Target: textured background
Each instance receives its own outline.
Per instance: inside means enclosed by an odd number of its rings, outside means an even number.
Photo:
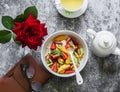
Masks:
[[[89,38],[86,33],[87,28],[91,28],[97,31],[97,32],[103,30],[107,30],[111,32],[117,37],[118,43],[118,47],[120,47],[120,18],[120,0],[89,0],[89,3],[87,11],[83,15],[78,18],[72,19],[68,19],[61,16],[57,11],[54,5],[53,0],[0,0],[0,20],[2,15],[9,15],[13,17],[13,18],[17,15],[23,12],[25,8],[29,6],[34,5],[38,8],[39,14],[39,18],[41,21],[46,23],[48,30],[48,36],[56,31],[64,29],[71,30],[79,34],[81,34],[86,41],[90,49],[91,40]],[[117,56],[111,55],[108,57],[104,58],[100,58],[94,55],[90,50],[89,54],[89,59],[87,64],[85,68],[81,71],[81,75],[83,76],[84,82],[82,85],[78,86],[76,83],[75,77],[67,78],[60,78],[53,76],[52,77],[43,87],[42,92],[120,92],[120,56]],[[25,49],[17,46],[17,44],[16,46],[12,40],[11,42],[10,42],[6,44],[0,44],[0,76],[2,77],[10,68],[14,66],[14,64],[20,60],[20,58],[24,56],[24,53]],[[40,51],[41,47],[36,51],[30,51],[30,52],[36,59],[40,61],[41,60],[40,55]],[[0,24],[0,29],[4,29],[1,23]]]

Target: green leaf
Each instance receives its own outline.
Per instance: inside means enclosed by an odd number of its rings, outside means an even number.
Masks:
[[[59,50],[54,50],[50,53],[53,55],[58,54],[58,55],[62,55],[62,52]]]
[[[15,40],[16,36],[17,35],[13,33],[13,36],[12,34],[14,42],[18,45],[19,45],[23,44],[19,41]]]
[[[11,30],[16,27],[14,24],[14,20],[9,16],[2,16],[2,23],[4,27]]]
[[[25,21],[24,14],[21,14],[17,16],[14,20],[14,22],[20,22]]]
[[[37,8],[34,6],[30,6],[32,7],[28,7],[24,12],[24,18],[27,19],[31,12],[33,14],[36,19],[38,15],[38,13]]]
[[[65,13],[68,15],[70,15],[74,13],[66,10],[65,9]]]
[[[1,30],[0,33],[0,43],[4,43],[2,44],[9,42],[10,41],[12,36],[12,32],[5,30]]]

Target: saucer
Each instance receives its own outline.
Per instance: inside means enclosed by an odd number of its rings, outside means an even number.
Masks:
[[[55,0],[55,6],[59,13],[63,16],[67,18],[75,18],[80,16],[86,11],[88,4],[88,0],[85,0],[80,10],[79,10],[75,12],[70,12],[64,9],[60,3],[59,0]]]

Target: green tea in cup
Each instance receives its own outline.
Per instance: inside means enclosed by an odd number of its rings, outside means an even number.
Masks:
[[[61,0],[61,3],[63,7],[67,10],[72,11],[78,10],[82,5],[84,0]]]

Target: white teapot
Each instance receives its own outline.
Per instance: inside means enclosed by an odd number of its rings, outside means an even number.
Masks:
[[[92,44],[92,48],[91,48],[94,53],[98,56],[101,57],[105,57],[111,54],[120,55],[120,50],[117,46],[116,48],[117,42],[115,37],[111,32],[107,31],[101,31],[96,33],[93,29],[88,29],[87,32],[89,36],[89,37],[93,39]]]

